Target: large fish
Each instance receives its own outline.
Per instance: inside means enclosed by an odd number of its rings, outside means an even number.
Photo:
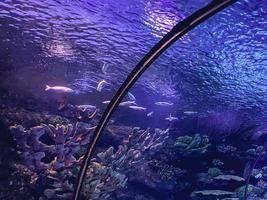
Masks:
[[[169,117],[165,118],[165,120],[167,120],[171,122],[173,121],[177,121],[179,119],[177,117],[173,117],[170,113]]]
[[[122,102],[118,105],[121,106],[125,107],[137,105],[135,102],[136,101],[125,101],[123,102]],[[105,104],[109,104],[110,102],[110,100],[106,100],[108,101],[104,101],[101,103]]]
[[[76,107],[82,110],[91,109],[96,109],[96,106],[90,105],[77,105]]]
[[[173,104],[174,103],[164,102],[155,102],[155,105],[162,106],[172,106]]]
[[[108,83],[104,80],[103,80],[99,82],[96,89],[97,91],[101,92],[104,86],[104,84]]]
[[[60,93],[72,93],[75,91],[70,88],[63,86],[52,86],[46,85],[45,91],[54,91]]]
[[[147,109],[148,108],[137,106],[129,106],[129,108],[140,111],[146,111]]]
[[[122,102],[118,105],[121,106],[126,106],[124,107],[131,106],[136,106],[137,105],[135,101],[126,101]]]

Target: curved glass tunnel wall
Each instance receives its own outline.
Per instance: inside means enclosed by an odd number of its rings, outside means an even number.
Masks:
[[[261,149],[256,149],[263,144],[266,130],[266,54],[264,46],[266,6],[263,1],[241,2],[203,24],[174,45],[154,64],[131,90],[136,99],[137,106],[147,108],[129,108],[129,106],[120,106],[107,128],[97,149],[97,153],[104,152],[113,145],[116,152],[119,145],[129,145],[128,137],[132,135],[133,127],[139,127],[143,130],[150,128],[149,134],[159,140],[146,140],[142,137],[134,148],[141,151],[150,146],[156,146],[156,156],[148,152],[128,151],[131,164],[132,168],[111,169],[95,155],[93,175],[85,181],[86,186],[83,191],[85,198],[94,199],[115,199],[201,199],[215,195],[222,197],[245,193],[236,193],[235,189],[244,185],[243,174],[245,167],[249,171]],[[84,133],[92,132],[105,106],[102,102],[110,99],[126,75],[154,44],[176,23],[209,2],[207,1],[164,1],[151,2],[145,1],[95,2],[94,4],[74,1],[67,4],[57,1],[38,2],[33,0],[12,2],[6,1],[0,3],[1,31],[1,128],[2,146],[0,199],[27,199],[43,197],[45,199],[70,199],[79,163],[73,164],[73,154],[78,160],[83,154],[83,148],[78,153],[75,142],[85,145],[87,140]],[[67,99],[69,105],[83,105],[73,112],[58,110],[59,102],[43,91],[46,84],[67,86],[77,91],[74,96]],[[266,177],[264,169],[265,162],[260,155],[251,180],[254,190],[250,195],[261,200],[264,195],[264,185]],[[27,133],[37,134],[42,134],[41,140],[46,143],[45,158],[43,152],[44,147],[36,145],[30,138],[25,147],[22,139],[27,137]],[[56,123],[70,130],[75,127],[68,139],[63,147],[61,135],[68,133],[59,128],[55,131]],[[109,83],[99,93],[96,89],[98,82],[105,80]],[[11,136],[7,125],[17,125]],[[159,134],[154,128],[168,131],[158,138]],[[115,165],[125,164],[123,154]],[[99,112],[94,116],[95,107],[83,106],[88,104],[96,106]],[[220,175],[224,175],[224,181],[214,179]],[[155,102],[168,102],[174,105],[163,105]],[[7,139],[13,145],[13,149],[6,143]],[[129,96],[124,101],[130,101],[134,98]],[[23,126],[28,131],[23,131],[19,125]],[[41,161],[49,165],[40,165],[40,157]],[[109,65],[103,68],[104,61]],[[191,194],[195,191],[207,191],[197,193]],[[134,132],[138,135],[144,132]],[[97,196],[101,192],[101,198]]]
[[[265,142],[266,120],[266,79],[264,75],[266,60],[266,51],[264,51],[264,22],[266,18],[263,14],[264,5],[260,1],[257,6],[243,1],[236,4],[208,20],[186,35],[167,50],[144,74],[121,103],[103,134],[88,172],[82,194],[93,199],[94,189],[98,189],[98,196],[94,198],[131,199],[216,199],[263,199],[266,192],[264,173],[266,166]]]
[[[209,2],[205,0],[201,1],[194,0],[177,2],[172,0],[155,2],[139,0],[129,1],[97,1],[93,3],[86,1],[45,1],[29,0],[10,1],[0,1],[0,89],[1,115],[0,119],[1,131],[1,142],[0,199],[56,199],[60,198],[69,199],[73,190],[73,185],[85,146],[88,142],[90,134],[93,130],[106,104],[102,102],[111,98],[113,94],[129,72],[151,47],[178,22]],[[63,86],[74,90],[70,96],[61,90],[57,92],[56,88],[45,91],[46,85],[53,86]],[[106,81],[101,87],[97,87],[102,80]]]

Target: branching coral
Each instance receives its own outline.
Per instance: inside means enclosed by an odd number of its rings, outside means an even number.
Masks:
[[[166,140],[169,136],[169,129],[163,130],[159,129],[155,129],[155,131],[156,132],[152,133],[148,130],[144,131],[137,128],[134,128],[132,133],[127,140],[124,141],[124,145],[128,146],[128,148],[130,148],[138,150],[142,152],[148,156],[150,156],[154,155],[165,142]]]
[[[106,151],[99,153],[90,166],[87,173],[87,178],[85,182],[84,189],[84,196],[89,197],[90,200],[99,199],[107,199],[113,191],[117,189],[125,186],[127,181],[126,174],[128,171],[146,158],[145,156],[149,151],[149,156],[156,152],[161,145],[163,145],[164,141],[168,136],[168,130],[164,131],[157,128],[154,133],[149,132],[149,130],[141,130],[135,127],[132,132],[129,136],[124,142],[124,144],[118,147],[117,151],[114,151],[114,147],[109,147]]]
[[[110,166],[115,169],[120,171],[124,171],[130,168],[135,165],[147,156],[149,157],[153,155],[157,151],[158,151],[160,146],[162,146],[164,142],[168,137],[168,130],[164,130],[156,129],[154,133],[152,133],[148,130],[141,130],[135,127],[132,132],[128,137],[123,143],[124,144],[119,146],[117,151],[114,154],[114,148],[110,147],[107,151],[98,154],[101,163],[107,166]]]
[[[102,152],[97,155],[100,160],[99,162],[104,165],[112,168],[119,171],[125,171],[130,168],[137,164],[142,159],[141,156],[141,152],[138,150],[133,149],[128,147],[129,146],[123,145],[125,146],[119,146],[119,148],[115,153],[113,147],[111,147],[104,152]]]
[[[54,171],[70,167],[80,162],[82,158],[78,153],[83,145],[87,145],[90,139],[90,135],[89,131],[93,129],[89,124],[78,122],[74,126],[70,124],[68,125],[55,125],[57,126],[43,124],[40,126],[36,126],[26,131],[21,125],[15,126],[11,126],[10,128],[12,132],[17,143],[18,148],[21,152],[21,157],[25,162],[28,167],[32,170],[39,172],[45,172],[49,174]],[[44,141],[40,139],[45,137],[46,141]],[[43,160],[48,160],[46,162]]]
[[[44,190],[45,198],[52,199],[67,199],[71,197],[71,193],[73,189],[73,181],[69,182],[77,175],[77,167],[83,157],[79,155],[82,146],[88,144],[90,137],[89,131],[94,128],[87,124],[79,122],[74,125],[59,125],[55,126],[42,124],[41,126],[36,126],[28,130],[19,125],[10,127],[16,141],[21,154],[22,159],[31,170],[48,175],[46,178],[50,180],[49,187]],[[135,127],[128,138],[124,141],[123,145],[120,145],[116,151],[111,147],[105,151],[98,153],[96,158],[94,158],[87,172],[87,176],[83,190],[83,196],[91,200],[102,199],[106,199],[110,197],[111,193],[117,189],[125,186],[127,181],[126,172],[146,158],[146,155],[153,155],[168,136],[168,130],[164,131],[157,129],[152,133],[147,130],[141,130]],[[50,142],[43,142],[48,140]]]
[[[119,188],[123,187],[126,185],[127,179],[125,175],[118,172],[111,167],[106,166],[96,162],[93,162],[90,166],[88,171],[87,172],[87,178],[86,178],[83,190],[83,194],[86,198],[90,200],[105,199],[109,198],[112,192]]]

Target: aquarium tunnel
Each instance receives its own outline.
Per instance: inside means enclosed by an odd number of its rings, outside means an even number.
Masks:
[[[267,13],[267,0],[261,0],[79,0],[0,0],[0,200],[186,200],[267,200]]]

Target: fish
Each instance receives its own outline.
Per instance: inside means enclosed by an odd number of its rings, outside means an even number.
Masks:
[[[128,92],[128,96],[130,100],[135,101],[136,101],[136,99],[134,95],[132,93]]]
[[[183,113],[187,115],[193,115],[199,113],[195,111],[184,111]]]
[[[155,105],[162,106],[172,106],[173,104],[174,103],[164,102],[155,102]]]
[[[136,106],[137,105],[135,101],[125,101],[123,102],[122,102],[118,105],[121,106]]]
[[[137,106],[129,106],[129,108],[136,110],[142,111],[146,111],[147,109],[148,108]]]
[[[169,117],[165,118],[165,120],[167,120],[171,122],[173,121],[177,121],[179,119],[177,117],[173,117],[170,113]]]
[[[96,109],[96,106],[90,105],[77,105],[76,107],[80,109]]]
[[[109,104],[110,102],[110,100],[106,100],[108,101],[104,101],[101,103],[105,104]]]
[[[136,101],[126,101],[122,102],[118,105],[121,106],[125,106],[125,107],[129,106],[138,105],[134,102]],[[106,101],[101,102],[104,104],[108,104],[112,101],[108,100]]]
[[[74,91],[74,90],[68,87],[62,86],[52,86],[46,85],[45,91],[53,91],[61,93],[73,93]]]
[[[102,69],[101,69],[103,74],[107,74],[108,65],[105,61],[102,67]]]
[[[152,111],[153,112],[149,112],[147,115],[148,117],[153,115],[154,112]]]
[[[103,80],[99,82],[96,89],[97,91],[101,92],[103,88],[103,85],[107,83],[105,80]]]

